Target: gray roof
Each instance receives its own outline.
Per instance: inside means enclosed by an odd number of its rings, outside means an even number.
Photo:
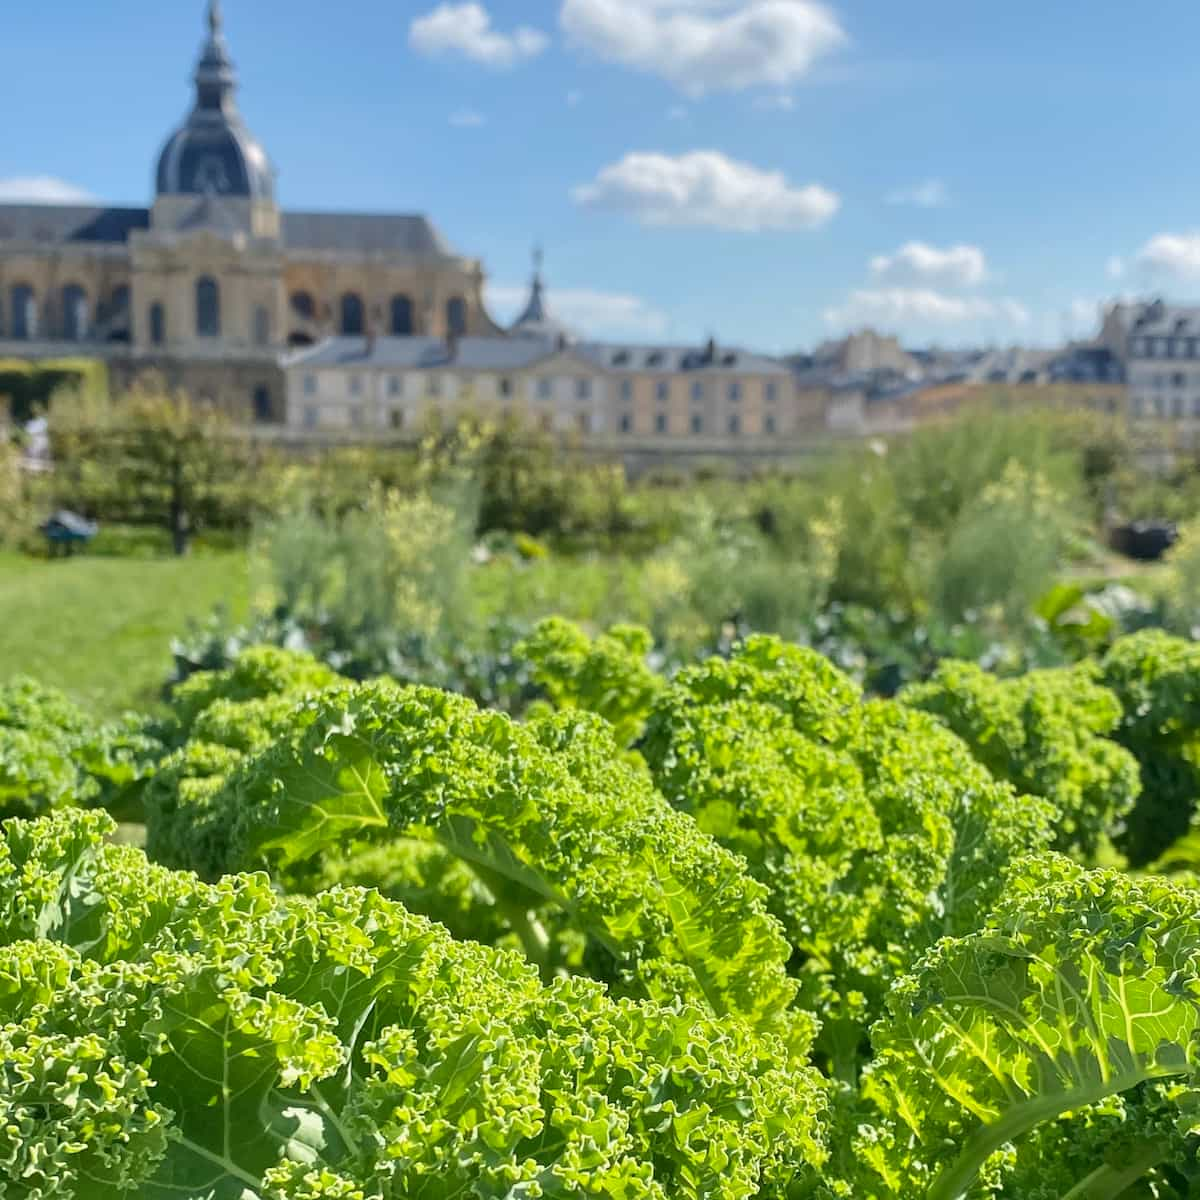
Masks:
[[[458,339],[452,357],[447,340],[426,336],[380,337],[373,340],[359,337],[334,337],[290,356],[284,365],[316,368],[339,367],[370,367],[388,369],[419,369],[510,370],[524,368],[555,354],[558,348],[553,343],[531,339],[509,339],[501,337],[466,337]]]
[[[1126,330],[1129,334],[1139,336],[1200,336],[1200,306],[1177,305],[1157,301],[1150,303],[1119,307],[1119,312]]]
[[[530,296],[525,309],[508,331],[513,336],[526,338],[563,339],[573,342],[578,339],[576,333],[550,313],[545,297],[545,287],[541,272],[541,250],[535,251],[535,269],[531,284]]]
[[[315,251],[399,252],[424,256],[451,254],[441,236],[423,215],[285,212],[282,216],[284,242],[287,247]],[[126,244],[131,233],[151,227],[149,209],[27,204],[0,204],[0,241],[53,244],[78,243]],[[185,221],[192,224],[206,201],[201,199]]]
[[[609,370],[663,373],[688,373],[704,371],[769,374],[784,376],[790,375],[789,367],[781,360],[730,346],[656,345],[590,342],[577,344],[571,348],[575,354]]]
[[[419,215],[404,215],[319,212],[285,212],[282,219],[284,244],[289,248],[351,252],[398,252],[421,255],[446,255],[451,253],[441,236],[425,216]]]
[[[788,367],[779,360],[731,348],[721,348],[711,360],[706,347],[662,347],[595,342],[574,344],[562,349],[557,339],[526,337],[469,337],[458,339],[452,358],[446,340],[430,337],[415,337],[331,338],[288,357],[285,365],[317,368],[344,367],[414,369],[512,370],[525,368],[561,353],[603,370],[673,373],[712,371],[727,373],[752,373],[789,376]]]
[[[9,240],[30,243],[125,243],[133,231],[148,229],[150,212],[144,208],[117,208],[95,205],[88,206],[78,205],[0,204],[0,241]]]

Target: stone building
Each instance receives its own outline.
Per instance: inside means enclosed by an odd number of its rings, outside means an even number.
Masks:
[[[790,446],[819,432],[824,422],[824,400],[801,388],[789,366],[779,360],[711,341],[701,346],[624,344],[583,341],[551,314],[539,260],[526,309],[505,337],[336,337],[286,358],[288,431],[300,439],[395,437],[421,430],[432,412],[447,417],[468,411],[511,417],[530,427],[616,447],[638,444],[666,449],[686,446],[689,453]]]
[[[223,33],[219,0],[209,0],[208,33],[195,73],[195,103],[183,124],[168,140],[157,162],[154,203],[148,209],[0,204],[0,357],[61,357],[68,342],[75,352],[106,358],[118,384],[152,368],[196,396],[219,402],[242,420],[283,421],[284,381],[279,364],[281,353],[334,336],[480,337],[500,332],[484,310],[482,264],[452,251],[425,216],[284,211],[278,206],[275,168],[237,110],[235,73]]]

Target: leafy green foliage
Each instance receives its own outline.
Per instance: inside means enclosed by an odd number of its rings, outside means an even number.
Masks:
[[[665,683],[651,668],[646,661],[654,645],[650,631],[634,626],[616,626],[592,640],[577,625],[559,618],[550,618],[540,623],[529,637],[517,645],[513,654],[531,663],[533,680],[545,691],[555,708],[562,710],[576,709],[601,715],[613,725],[617,742],[627,746],[639,736],[654,699]]]
[[[1002,681],[969,662],[947,661],[940,664],[930,681],[905,688],[900,697],[904,703],[934,715],[969,745],[973,756],[998,778],[1012,783],[1019,791],[1048,798],[1059,811],[1054,848],[1092,860],[1129,813],[1141,789],[1138,765],[1132,755],[1108,739],[1122,720],[1122,710],[1114,694],[1095,683],[1090,668],[1037,671]]]
[[[1117,696],[1124,714],[1114,737],[1137,758],[1142,772],[1143,797],[1128,820],[1128,829],[1122,844],[1135,867],[1152,862],[1189,829],[1200,795],[1200,645],[1151,629],[1118,641],[1100,663],[1098,679]]]
[[[641,748],[666,799],[745,861],[752,875],[768,888],[768,907],[781,921],[794,949],[790,968],[800,978],[804,1000],[823,1019],[820,1048],[835,1076],[852,1082],[867,1050],[866,1034],[896,976],[942,934],[973,929],[996,895],[1001,868],[1015,855],[1048,844],[1051,811],[1037,801],[1022,801],[971,762],[962,744],[930,719],[888,702],[863,702],[853,684],[818,655],[767,637],[751,638],[729,661],[717,660],[683,671],[656,704]]]
[[[100,727],[60,692],[21,677],[0,688],[0,817],[35,816],[65,805],[105,806],[123,815],[140,804],[141,789],[152,771],[159,747],[134,717]]]
[[[1046,857],[1022,863],[1011,871],[1003,900],[980,932],[939,944],[889,999],[889,1016],[872,1033],[878,1055],[863,1090],[893,1124],[860,1140],[861,1161],[867,1168],[856,1195],[927,1195],[930,1200],[955,1200],[968,1195],[985,1167],[997,1184],[1021,1155],[1022,1139],[1038,1126],[1155,1081],[1172,1079],[1195,1086],[1200,1057],[1200,941],[1196,940],[1198,892],[1107,871],[1088,873],[1063,858]],[[1156,1146],[1143,1146],[1142,1173],[1166,1156],[1170,1145],[1155,1137]],[[1110,1167],[1093,1179],[1096,1190],[1075,1191],[1072,1195],[1117,1195],[1099,1186]],[[873,1172],[884,1184],[867,1182]]]
[[[232,877],[215,886],[150,865],[138,851],[104,844],[106,818],[66,813],[37,823],[9,823],[0,842],[0,1107],[0,1191],[29,1200],[188,1196],[227,1200],[261,1197],[413,1200],[453,1195],[607,1197],[617,1200],[746,1200],[787,1196],[807,1168],[820,1165],[821,1090],[810,1070],[792,1065],[782,1046],[696,1008],[613,1001],[592,981],[560,978],[547,986],[517,957],[451,940],[442,930],[369,892],[339,888],[315,899],[279,898],[261,875]]]
[[[523,726],[446,693],[381,683],[329,690],[298,708],[292,728],[267,751],[247,761],[213,800],[213,828],[231,828],[228,869],[270,863],[287,870],[348,841],[425,837],[473,867],[531,958],[550,976],[571,959],[571,938],[558,939],[557,928],[586,937],[590,973],[637,994],[667,1000],[681,994],[721,1015],[736,1014],[763,1028],[778,1029],[802,1047],[808,1023],[787,1010],[795,989],[783,970],[789,947],[762,905],[763,889],[746,877],[740,864],[658,796],[644,770],[624,759],[605,722],[585,714],[564,714]]]

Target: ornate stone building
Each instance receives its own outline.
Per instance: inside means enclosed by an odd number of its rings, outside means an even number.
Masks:
[[[195,73],[195,104],[182,126],[168,140],[158,160],[154,202],[148,210],[81,206],[0,205],[0,357],[45,358],[74,353],[106,358],[118,384],[152,368],[194,395],[221,403],[242,420],[283,421],[285,397],[280,354],[334,336],[486,337],[500,332],[484,310],[482,264],[454,253],[424,216],[282,211],[277,203],[275,171],[266,152],[244,123],[235,101],[236,77],[223,33],[219,0],[210,0],[206,41]]]

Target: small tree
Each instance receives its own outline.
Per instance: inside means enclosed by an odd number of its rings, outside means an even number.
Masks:
[[[175,554],[186,555],[194,532],[206,526],[247,527],[253,518],[255,505],[250,485],[256,474],[256,452],[233,433],[225,416],[209,406],[196,404],[185,394],[168,395],[163,388],[144,385],[116,401],[62,402],[52,407],[52,446],[59,473],[59,500],[79,505],[97,516],[130,524],[165,528],[170,534]]]

